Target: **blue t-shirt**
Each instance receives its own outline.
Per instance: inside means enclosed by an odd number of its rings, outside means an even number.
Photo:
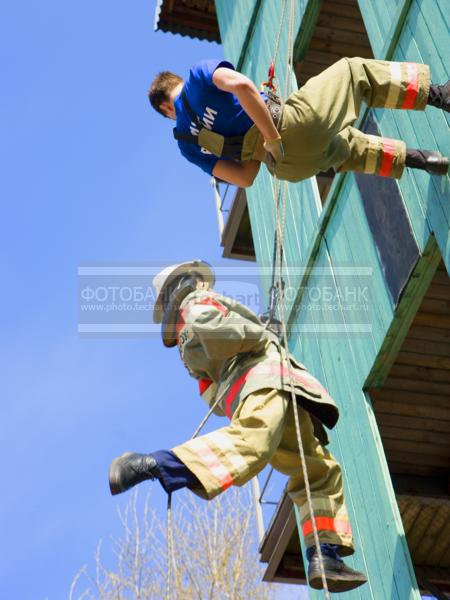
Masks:
[[[220,67],[226,67],[234,70],[234,66],[227,61],[211,60],[203,60],[193,66],[185,83],[184,88],[190,105],[205,127],[225,136],[234,136],[243,135],[249,130],[253,123],[233,94],[220,90],[213,82],[212,77],[216,69]],[[219,159],[206,150],[197,145],[188,142],[178,141],[178,145],[183,156],[191,162],[197,165],[207,173],[211,175],[215,165]],[[174,104],[176,113],[176,128],[181,133],[191,133],[195,135],[199,132],[196,124],[191,122],[191,118],[185,109],[180,95],[175,98]]]

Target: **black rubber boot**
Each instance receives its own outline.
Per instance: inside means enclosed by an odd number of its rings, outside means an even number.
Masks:
[[[160,473],[156,461],[152,455],[127,452],[112,461],[109,470],[109,483],[112,496],[121,493],[146,480],[153,480],[160,477]]]
[[[431,85],[430,88],[427,104],[434,107],[439,108],[447,112],[450,112],[450,79],[446,84],[440,85]]]
[[[350,591],[362,585],[367,582],[366,576],[362,573],[352,569],[345,564],[342,560],[338,560],[322,554],[322,558],[324,565],[325,575],[329,591],[335,593]],[[319,563],[319,558],[316,553],[310,560],[308,570],[308,578],[309,586],[315,589],[323,589],[323,585],[321,575]]]
[[[406,159],[405,163],[408,168],[424,170],[431,174],[439,175],[443,176],[447,175],[449,168],[449,159],[443,156],[437,151],[433,152],[415,149],[406,149]]]

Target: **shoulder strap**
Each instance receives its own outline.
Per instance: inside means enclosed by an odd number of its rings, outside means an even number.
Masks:
[[[192,122],[194,122],[199,129],[203,128],[203,124],[201,122],[199,117],[194,111],[189,103],[184,86],[181,93],[182,102],[186,111],[187,111]],[[199,145],[198,139],[198,135],[194,135],[190,133],[179,133],[175,127],[173,131],[174,138],[179,141],[187,142],[192,144]]]
[[[222,136],[224,141],[222,151],[220,155],[215,155],[220,158],[227,159],[240,160],[244,136],[229,136],[228,137]],[[183,88],[181,94],[181,98],[185,109],[188,113],[192,122],[194,122],[200,131],[205,128],[199,117],[194,111],[189,103],[184,87]],[[174,127],[173,132],[174,138],[179,141],[186,142],[200,146],[198,135],[178,132]]]
[[[188,113],[191,119],[199,128],[200,128],[204,127],[200,119],[196,113],[194,111],[188,101],[187,97],[184,86],[181,93],[181,97],[183,104],[184,107]]]
[[[181,133],[175,128],[173,128],[173,134],[174,138],[178,141],[186,142],[198,145],[200,145],[198,141],[198,136],[188,133]]]

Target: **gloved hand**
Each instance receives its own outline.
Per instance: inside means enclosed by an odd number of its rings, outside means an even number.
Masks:
[[[284,157],[284,150],[281,138],[279,135],[277,138],[269,139],[265,140],[263,146],[267,153],[266,160],[268,160],[270,167],[274,168],[276,164],[283,161]]]

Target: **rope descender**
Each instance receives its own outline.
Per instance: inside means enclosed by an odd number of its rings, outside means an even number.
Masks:
[[[268,73],[268,80],[262,83],[261,86],[262,89],[267,88],[272,92],[276,92],[276,87],[274,83],[275,75],[275,62],[273,59],[269,66]]]

